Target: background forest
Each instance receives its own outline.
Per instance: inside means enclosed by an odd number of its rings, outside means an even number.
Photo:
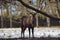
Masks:
[[[36,12],[23,6],[21,3],[16,0],[5,0],[7,1],[3,0],[0,0],[0,28],[5,28],[5,27],[9,28],[16,27],[20,27],[20,18],[25,15],[28,15],[30,13],[36,13]],[[56,17],[60,18],[60,0],[23,0],[23,1],[33,7],[38,9],[39,10],[44,11],[42,12],[46,12],[50,15],[52,15]],[[60,26],[60,21],[49,18],[41,14],[39,14],[37,13],[35,17],[36,17],[34,21],[35,21],[35,27],[49,27],[54,26],[52,27],[59,26]]]

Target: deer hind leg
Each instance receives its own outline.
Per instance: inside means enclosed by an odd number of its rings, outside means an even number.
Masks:
[[[25,35],[24,34],[27,27],[23,27],[22,31],[21,31],[24,39]]]
[[[32,26],[32,36],[34,39],[34,28]]]
[[[24,37],[24,29],[22,27],[21,32],[21,38]]]
[[[24,32],[25,34],[26,27],[24,28]],[[24,33],[23,36],[25,37]]]
[[[30,37],[30,28],[28,28],[29,32],[29,39]]]
[[[21,28],[21,39],[23,36],[23,28]]]
[[[32,36],[34,39],[34,27],[31,23],[32,31]]]
[[[34,39],[34,28],[32,24],[30,24],[30,28],[32,31],[32,36]]]

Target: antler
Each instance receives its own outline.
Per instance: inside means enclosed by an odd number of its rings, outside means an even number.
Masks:
[[[51,15],[49,15],[45,12],[42,11],[30,6],[22,1],[23,0],[16,0],[18,1],[24,6],[37,12],[38,13],[43,14],[43,15],[56,20],[60,20],[60,18],[57,18]]]

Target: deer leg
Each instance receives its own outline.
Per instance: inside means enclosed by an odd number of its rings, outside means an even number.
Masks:
[[[34,28],[32,28],[32,36],[34,39]]]
[[[22,27],[21,29],[21,39],[22,37]]]
[[[21,39],[22,37],[22,30],[21,32]]]
[[[23,38],[26,36],[24,34],[27,27],[24,27],[23,30]]]
[[[29,39],[30,37],[30,28],[28,28],[29,32]]]
[[[24,37],[24,28],[21,28],[21,38]]]
[[[23,35],[23,28],[21,28],[21,39]]]
[[[22,33],[23,37],[24,39],[24,29]]]

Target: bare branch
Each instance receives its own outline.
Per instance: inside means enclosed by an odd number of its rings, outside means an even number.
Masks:
[[[35,11],[38,13],[43,14],[43,15],[56,20],[60,20],[60,18],[58,18],[48,14],[47,13],[42,11],[30,6],[22,1],[23,0],[16,0],[18,1],[23,5],[26,7]]]

